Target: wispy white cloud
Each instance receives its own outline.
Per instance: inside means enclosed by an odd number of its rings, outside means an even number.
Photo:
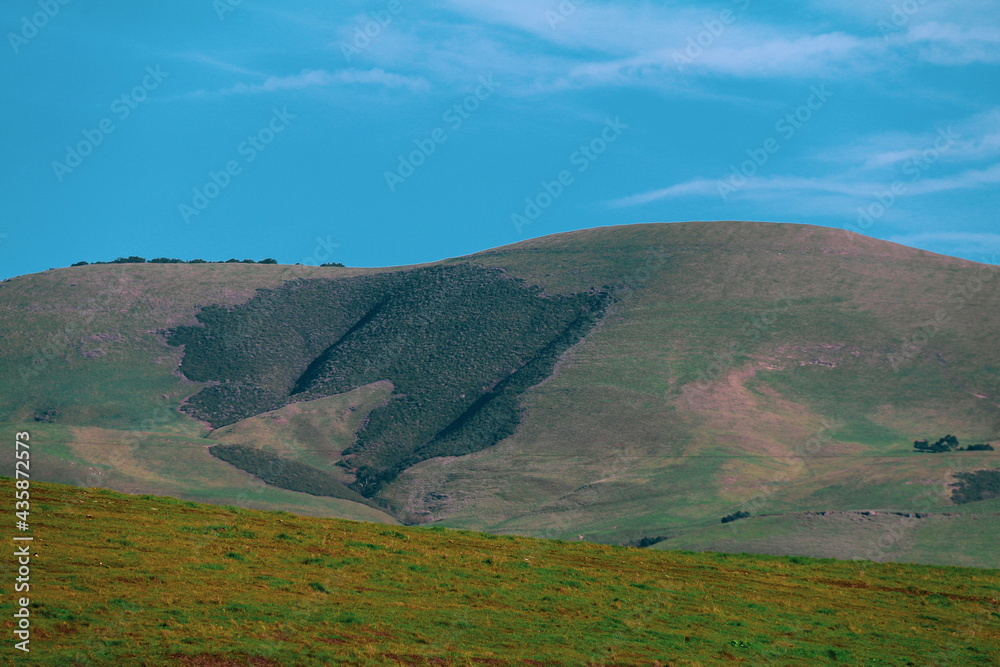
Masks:
[[[170,53],[172,57],[179,58],[211,67],[219,70],[243,75],[256,76],[264,76],[264,74],[258,71],[216,58],[204,53],[191,51],[193,52]]]
[[[970,24],[982,24],[1000,20],[1000,6],[993,0],[934,0],[930,2],[923,0],[906,3],[894,0],[811,0],[807,3],[813,10],[824,14],[842,17],[853,20],[859,28],[874,32],[883,30],[884,25],[903,27],[917,21],[944,20]]]
[[[657,200],[688,196],[700,196],[713,195],[718,192],[719,181],[710,179],[696,179],[664,188],[632,195],[609,202],[612,207],[628,207],[646,204]]]
[[[671,45],[683,45],[687,37],[705,29],[701,22],[714,13],[707,10],[679,5],[664,7],[648,3],[628,4],[596,1],[565,3],[540,3],[535,0],[442,0],[440,4],[472,20],[508,30],[512,29],[529,34],[536,39],[577,51],[582,54],[599,52],[620,57],[657,50]]]
[[[575,89],[628,86],[658,89],[669,94],[699,96],[707,86],[721,87],[719,76],[751,80],[846,76],[863,72],[901,70],[913,67],[918,61],[954,65],[976,62],[1000,62],[1000,14],[994,0],[936,0],[900,14],[888,41],[876,24],[880,21],[892,21],[900,3],[857,0],[811,0],[809,12],[779,17],[762,7],[736,2],[710,7],[689,3],[617,2],[603,0],[538,2],[534,0],[433,0],[424,8],[408,4],[346,66],[362,63],[430,80],[441,86],[460,84],[468,73],[492,72],[508,82],[507,94],[534,94]],[[304,26],[319,21],[328,37],[327,48],[338,52],[371,17],[372,11],[356,13],[362,3],[352,3],[349,17],[336,23],[307,12]],[[689,45],[705,37],[708,24],[714,26],[693,62],[680,73],[676,59]],[[727,23],[719,23],[722,10],[729,11]],[[835,20],[838,15],[853,21]]]
[[[431,84],[422,77],[413,77],[387,72],[379,68],[367,70],[347,69],[332,72],[325,70],[305,70],[299,74],[284,77],[270,76],[260,83],[252,84],[240,83],[219,92],[239,94],[267,93],[282,90],[298,90],[316,87],[325,87],[341,85],[372,85],[393,88],[408,88],[414,91],[428,90]]]
[[[812,77],[831,73],[835,61],[847,66],[854,51],[869,48],[868,44],[850,36],[834,33],[812,37],[802,37],[794,40],[778,39],[751,44],[752,40],[745,37],[739,41],[749,42],[740,46],[718,46],[704,51],[698,58],[683,66],[686,73],[723,75],[743,78]],[[678,64],[684,56],[683,49],[661,49],[619,59],[586,61],[575,65],[555,80],[555,84],[570,87],[639,85],[640,86],[659,86],[673,90],[696,90],[690,83],[692,77],[680,71]],[[874,48],[882,48],[875,43]]]
[[[861,197],[869,194],[878,184],[870,183],[849,183],[835,179],[781,176],[751,178],[743,185],[735,190],[731,196],[754,198],[769,198],[779,194],[786,195],[790,192],[814,192]],[[720,179],[696,179],[656,190],[629,196],[609,202],[612,207],[624,207],[640,205],[660,200],[694,196],[709,196],[718,197],[725,180]]]
[[[696,55],[685,69],[687,79],[700,74],[753,78],[813,76],[876,66],[887,47],[879,34],[857,36],[837,31],[812,32],[809,28],[761,22],[760,17],[739,10],[739,2],[725,9],[729,12],[725,23],[720,21],[721,10],[675,4],[667,8],[644,3],[627,5],[603,2],[539,4],[533,0],[442,0],[444,5],[472,19],[528,33],[536,40],[573,50],[565,53],[577,62],[551,79],[576,87],[632,84],[647,86],[654,83],[673,88],[678,74],[678,59],[689,55],[688,47],[694,45]],[[575,6],[571,13],[553,24],[551,17],[559,6]],[[507,34],[495,33],[490,38],[521,44]]]
[[[262,76],[263,80],[256,83],[240,82],[224,88],[213,90],[201,89],[175,96],[173,99],[209,99],[222,96],[267,94],[282,91],[298,91],[314,88],[319,89],[343,86],[369,86],[393,89],[404,89],[414,92],[424,92],[432,87],[429,81],[424,78],[391,73],[379,68],[365,70],[351,69],[333,71],[304,69],[300,74],[285,76]]]
[[[741,2],[712,8],[672,2],[669,6],[650,2],[620,3],[598,0],[539,3],[535,0],[432,0],[432,15],[413,7],[395,17],[356,57],[358,62],[427,79],[442,87],[460,85],[470,73],[492,72],[507,82],[506,93],[533,95],[573,90],[625,87],[654,89],[672,96],[703,97],[708,88],[727,93],[719,77],[756,81],[845,76],[913,67],[918,52],[926,63],[949,64],[1000,60],[996,39],[997,28],[967,19],[981,0],[943,0],[959,18],[941,23],[941,12],[924,5],[886,40],[874,23],[893,14],[890,2],[873,9],[870,3],[848,1],[855,24],[825,21],[819,23],[777,19],[756,7],[740,10]],[[363,13],[341,23],[327,47],[337,52],[369,16]],[[677,60],[689,45],[705,37],[708,24],[714,26],[693,60],[680,71]],[[829,16],[841,12],[824,0],[814,0],[812,11]],[[729,21],[720,24],[721,9],[729,11]]]
[[[970,169],[954,175],[935,178],[924,178],[910,185],[907,193],[916,194],[929,194],[949,191],[974,189],[982,186],[1000,183],[1000,164],[996,164],[984,169]]]
[[[995,160],[1000,156],[1000,108],[995,108],[951,124],[941,124],[940,129],[919,133],[910,133],[894,131],[860,137],[844,146],[825,151],[816,157],[825,162],[835,163],[864,172],[892,169],[910,161],[922,161],[930,154],[934,161],[946,164],[970,163]]]
[[[1000,63],[1000,28],[987,25],[964,26],[953,23],[928,22],[912,26],[901,39],[907,43],[917,45],[921,59],[934,64],[951,66],[966,65],[977,62],[992,63]]]
[[[723,45],[707,50],[696,63],[694,67],[729,75],[750,78],[800,76],[812,76],[831,72],[840,67],[851,66],[858,55],[882,50],[882,46],[872,39],[865,40],[854,36],[836,32],[817,35],[805,35],[793,39],[779,38],[757,43],[748,35],[747,43],[733,47]]]
[[[748,179],[744,185],[731,189],[728,196],[735,198],[764,199],[780,199],[791,194],[822,193],[842,196],[859,200],[870,199],[876,191],[885,191],[890,182],[875,180],[846,181],[839,177],[805,177],[774,176]],[[982,186],[1000,183],[1000,163],[984,169],[970,169],[957,174],[935,178],[925,177],[909,182],[902,181],[907,195],[923,195],[943,192],[975,189]],[[614,207],[638,206],[660,200],[694,196],[718,196],[721,188],[727,181],[720,179],[695,179],[660,189],[637,194],[607,202]]]

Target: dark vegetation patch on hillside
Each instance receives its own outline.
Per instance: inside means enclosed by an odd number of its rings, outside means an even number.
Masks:
[[[226,444],[210,446],[209,452],[214,456],[252,475],[273,486],[312,495],[339,498],[367,504],[372,504],[367,499],[343,485],[330,473],[299,462],[284,458],[272,452],[242,445]]]
[[[343,393],[378,380],[391,380],[397,391],[387,405],[375,410],[348,454],[357,476],[357,490],[370,497],[407,467],[431,457],[464,454],[486,448],[513,433],[520,419],[518,396],[550,375],[559,355],[582,338],[596,322],[611,299],[604,291],[553,296],[495,269],[468,265],[442,266],[334,280],[297,280],[273,290],[260,290],[250,302],[231,308],[208,306],[197,316],[201,326],[178,327],[167,334],[170,344],[186,346],[180,370],[191,380],[216,383],[191,398],[184,410],[218,428],[292,402]]]
[[[994,451],[993,446],[988,443],[984,443],[969,445],[965,448],[961,447],[959,441],[955,436],[949,434],[930,444],[927,439],[913,441],[914,450],[920,452],[938,453],[954,451]]]
[[[1000,497],[1000,470],[978,470],[980,471],[956,473],[955,478],[960,481],[953,485],[952,499],[956,504],[960,504]]]

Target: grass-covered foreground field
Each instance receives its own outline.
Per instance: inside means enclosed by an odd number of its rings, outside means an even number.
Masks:
[[[55,665],[584,664],[709,664],[995,665],[1000,657],[1000,571],[779,557],[655,551],[428,528],[411,528],[255,511],[51,484],[31,483],[31,654],[18,664]],[[0,609],[8,635],[4,659],[14,662],[12,583],[8,580]],[[13,480],[2,478],[0,492],[13,499]]]

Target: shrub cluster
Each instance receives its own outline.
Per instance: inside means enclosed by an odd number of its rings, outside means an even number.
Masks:
[[[975,472],[961,473],[956,473],[955,476],[958,481],[953,485],[952,500],[955,504],[960,504],[1000,497],[1000,470],[980,470]]]
[[[727,523],[735,521],[740,519],[747,518],[751,516],[749,512],[744,511],[740,510],[726,516],[721,519],[721,523]]]
[[[913,442],[915,450],[922,452],[938,453],[952,451],[994,451],[993,446],[987,443],[981,444],[970,445],[964,448],[960,447],[959,441],[955,436],[948,434],[931,445],[927,440],[917,440]]]
[[[628,543],[628,546],[632,546],[640,548],[648,548],[669,538],[666,536],[646,536]]]
[[[238,468],[255,476],[267,484],[289,490],[320,496],[332,497],[370,504],[367,500],[341,483],[331,474],[317,468],[281,457],[272,452],[245,446],[225,444],[211,446],[208,451],[214,456],[233,465]]]
[[[92,262],[82,261],[72,264],[71,267],[94,265],[138,263],[165,263],[178,264],[182,263],[193,264],[216,263],[271,264],[277,264],[277,259],[269,258],[258,261],[250,259],[239,260],[234,258],[224,261],[211,261],[200,259],[184,260],[176,258],[161,257],[148,260],[139,256],[131,256],[127,257],[119,257],[114,260],[108,261],[100,261]]]
[[[35,422],[50,423],[56,423],[60,415],[60,411],[55,409],[50,409],[46,410],[39,410],[35,412],[34,419]]]
[[[354,446],[345,452],[358,480],[356,488],[369,497],[407,468],[430,457],[465,454],[486,448],[513,433],[520,420],[519,395],[550,375],[558,356],[585,336],[611,300],[603,291],[553,296],[510,277],[500,270],[463,264],[329,280],[297,280],[273,290],[261,290],[250,302],[231,308],[207,307],[197,316],[202,326],[178,328],[167,335],[173,345],[186,345],[181,370],[191,380],[219,382],[191,398],[186,409],[193,415],[218,427],[296,401],[337,394],[380,380],[390,380],[397,390],[388,404],[373,411]]]

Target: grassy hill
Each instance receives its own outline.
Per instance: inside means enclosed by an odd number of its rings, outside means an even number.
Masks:
[[[614,543],[664,536],[674,540],[712,528],[734,511],[797,517],[806,512],[859,510],[944,513],[952,510],[951,485],[959,472],[1000,468],[997,452],[913,454],[911,441],[953,433],[965,444],[1000,441],[1000,293],[997,267],[945,257],[833,229],[787,224],[716,222],[622,226],[554,235],[422,267],[359,269],[241,265],[105,265],[56,270],[0,282],[0,373],[0,421],[49,428],[66,448],[39,469],[43,479],[76,481],[64,471],[83,465],[102,470],[101,484],[125,491],[169,493],[188,483],[141,451],[144,440],[186,452],[223,442],[266,449],[338,477],[402,520],[496,532]],[[250,407],[217,421],[196,397],[231,390]],[[947,562],[1000,566],[995,553],[963,554],[961,539]],[[332,295],[314,313],[289,294]],[[124,447],[117,460],[91,443],[97,434]],[[916,531],[914,554],[931,554],[933,532]],[[184,372],[198,355],[220,366],[211,373]],[[242,503],[246,494],[229,487],[217,501]],[[255,477],[214,459],[249,485]],[[435,299],[435,285],[464,285]],[[329,502],[298,492],[301,503]],[[376,511],[354,502],[353,512]]]
[[[760,556],[666,552],[428,528],[396,527],[205,505],[171,499],[33,482],[31,489],[31,665],[179,664],[190,665],[438,664],[758,664],[993,665],[1000,659],[1000,571]],[[0,612],[10,633],[14,608],[11,596],[2,598]],[[0,494],[13,497],[13,480],[1,478]]]
[[[517,434],[495,447],[458,460],[427,460],[403,474],[388,496],[427,510],[446,525],[553,536],[607,540],[669,534],[718,523],[720,518],[745,506],[752,514],[869,508],[925,511],[948,506],[953,472],[1000,466],[996,456],[952,455],[937,459],[911,455],[910,442],[926,434],[956,431],[964,442],[996,441],[1000,432],[1000,297],[998,269],[821,227],[733,222],[615,227],[556,235],[474,255],[471,260],[500,267],[550,289],[575,290],[586,284],[617,284],[624,297],[593,332],[565,356],[554,377],[526,394],[527,418]]]

